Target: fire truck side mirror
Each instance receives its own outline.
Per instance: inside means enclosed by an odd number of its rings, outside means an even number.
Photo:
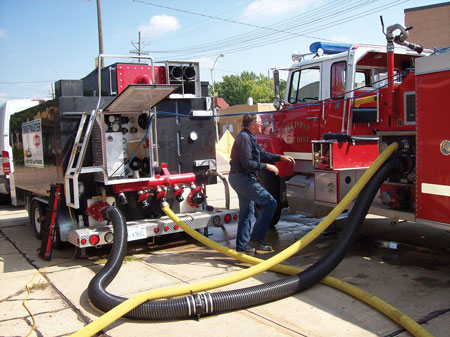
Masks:
[[[280,97],[280,85],[279,76],[279,72],[276,68],[273,72],[274,90],[275,97]]]

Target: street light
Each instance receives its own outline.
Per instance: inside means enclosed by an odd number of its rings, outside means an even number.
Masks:
[[[212,95],[214,98],[214,80],[213,73],[215,66],[217,62],[220,57],[224,57],[225,56],[222,52],[221,54],[219,54],[216,58],[212,68],[211,69],[211,74],[212,90]]]
[[[213,109],[214,120],[216,131],[216,142],[220,141],[219,140],[219,133],[217,121],[216,112],[215,102],[214,98],[215,94],[214,89],[214,79],[213,74],[214,68],[217,62],[220,57],[224,57],[224,54],[222,53],[217,56],[211,69],[211,75],[212,91],[213,103],[212,101]]]

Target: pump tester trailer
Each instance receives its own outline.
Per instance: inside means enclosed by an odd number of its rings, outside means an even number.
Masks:
[[[112,226],[100,214],[106,205],[116,205],[127,220],[129,241],[179,232],[181,228],[164,216],[160,208],[161,201],[168,201],[174,211],[195,229],[228,223],[237,219],[237,212],[225,209],[214,209],[207,205],[206,185],[217,182],[215,159],[215,130],[210,96],[207,98],[207,82],[200,82],[199,64],[195,62],[165,62],[154,65],[152,57],[140,57],[149,63],[115,63],[102,69],[98,68],[81,80],[61,80],[55,83],[56,98],[12,115],[10,121],[10,140],[13,150],[13,171],[11,175],[15,188],[11,192],[14,203],[24,202],[30,216],[30,221],[38,237],[43,239],[41,255],[50,259],[52,245],[66,241],[78,247],[83,254],[88,247],[113,243]],[[133,56],[100,55],[100,61],[107,58],[124,59]]]

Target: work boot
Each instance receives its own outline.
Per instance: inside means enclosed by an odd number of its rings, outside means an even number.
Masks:
[[[238,252],[243,253],[247,255],[251,255],[251,256],[255,255],[256,251],[256,249],[252,247],[248,246],[246,248],[242,250],[238,249],[235,250]]]
[[[251,247],[255,248],[256,250],[267,251],[271,251],[273,250],[271,246],[266,244],[265,242],[261,242],[254,240],[250,240],[249,245]]]

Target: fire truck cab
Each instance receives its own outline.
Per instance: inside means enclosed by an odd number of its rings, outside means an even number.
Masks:
[[[304,54],[293,53],[292,57],[295,62],[288,70],[287,87],[283,97],[278,96],[275,105],[277,112],[262,115],[263,123],[263,134],[258,137],[258,141],[265,150],[272,152],[291,156],[297,161],[293,168],[286,163],[277,163],[280,171],[279,178],[268,172],[264,172],[261,177],[263,184],[278,201],[279,206],[272,224],[276,224],[283,206],[289,205],[291,211],[299,212],[313,217],[319,217],[324,215],[341,200],[378,155],[381,131],[409,133],[415,133],[415,83],[414,68],[416,59],[424,55],[403,47],[396,47],[393,64],[394,74],[389,76],[387,47],[363,44],[351,45],[316,42],[310,45],[310,53]],[[279,75],[275,69],[275,95],[280,94],[276,81]]]

